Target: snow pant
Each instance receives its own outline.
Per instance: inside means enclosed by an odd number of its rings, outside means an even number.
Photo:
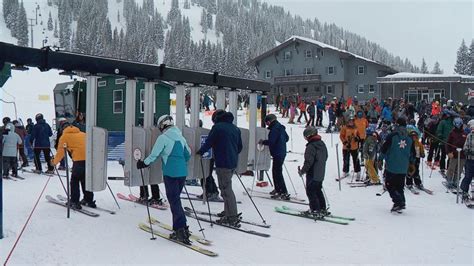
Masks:
[[[204,190],[204,183],[206,184],[205,190],[207,195],[215,193],[218,193],[217,186],[213,177],[212,173],[214,169],[214,158],[210,159],[210,164],[209,175],[204,182],[204,179],[201,179],[201,186]]]
[[[378,175],[375,167],[375,163],[374,159],[369,159],[365,160],[365,166],[367,173],[368,178],[369,178],[371,183],[379,183],[380,181],[380,179]]]
[[[280,158],[276,158],[274,157],[272,161],[272,175],[274,183],[275,190],[277,193],[286,194],[288,193],[284,179],[283,174],[283,165],[285,158],[286,157]]]
[[[440,158],[440,170],[445,170],[446,168],[446,150],[444,146],[445,145],[440,145],[440,153],[441,151]]]
[[[411,175],[407,174],[406,179],[406,185],[409,186],[413,185],[413,181],[415,184],[416,185],[421,185],[422,183],[420,176],[420,170],[419,172],[420,166],[420,160],[421,159],[417,158],[414,165],[415,166],[415,170],[413,174]]]
[[[306,113],[306,111],[301,111],[300,109],[300,114],[297,120],[298,123],[302,122],[301,121],[302,116],[304,116],[306,124],[308,120]]]
[[[44,157],[47,164],[47,168],[49,172],[50,171],[54,170],[54,169],[50,162],[51,157],[50,156],[50,152],[51,154],[50,148],[39,148],[35,147],[34,150],[34,161],[36,170],[42,171],[42,166],[41,162],[40,157],[41,152],[43,152]]]
[[[160,195],[159,185],[155,184],[151,184],[153,185],[150,185],[151,189],[152,199],[154,199],[158,200],[161,198]],[[148,186],[140,186],[140,198],[147,198],[149,197]]]
[[[463,171],[462,170],[464,166],[465,160],[466,159],[460,159],[459,161],[460,163],[459,164],[460,168],[458,169],[458,159],[456,155],[453,158],[449,159],[449,164],[446,176],[447,176],[447,181],[450,183],[458,184],[458,173],[459,175],[458,170]]]
[[[308,121],[306,125],[306,127],[310,126],[310,125],[314,127],[314,122],[315,118],[314,115],[310,115],[310,119]]]
[[[71,202],[74,203],[78,203],[80,198],[80,190],[79,186],[81,186],[84,197],[85,202],[92,202],[94,197],[94,196],[93,192],[86,191],[85,184],[85,176],[86,168],[85,161],[74,161],[73,164],[71,178],[70,182],[71,194]]]
[[[365,140],[366,139],[361,139],[358,141],[360,156],[362,162],[362,164],[364,160],[363,153],[363,148]]]
[[[24,145],[20,145],[18,148],[20,159],[21,157],[22,163],[22,167],[29,165],[28,164],[28,159],[26,155],[25,154],[25,150]]]
[[[235,216],[238,214],[237,205],[235,195],[232,188],[232,177],[235,169],[220,168],[216,168],[216,172],[218,179],[219,188],[221,192],[221,195],[224,201],[224,212],[226,217]]]
[[[440,145],[436,142],[431,142],[428,154],[427,161],[432,163],[433,157],[435,157],[435,161],[439,161],[439,151],[438,147]]]
[[[324,195],[322,191],[322,181],[315,181],[311,179],[309,181],[307,176],[306,185],[306,194],[308,198],[309,202],[310,209],[313,211],[317,211],[326,210],[326,203]]]
[[[31,136],[32,135],[27,135],[25,138],[24,143],[25,141],[25,146],[27,155],[30,160],[34,159],[34,153],[30,142]]]
[[[173,230],[177,230],[185,227],[187,222],[186,218],[181,202],[181,193],[185,184],[186,177],[174,177],[164,176],[164,182],[165,186],[166,194],[170,207],[172,213],[173,225]]]
[[[349,171],[349,166],[350,162],[349,161],[351,156],[352,156],[354,171],[354,172],[358,173],[361,169],[360,164],[358,157],[358,150],[349,150],[343,149],[343,171],[344,173],[348,173]]]
[[[398,174],[392,173],[388,171],[385,171],[385,184],[386,188],[390,195],[394,204],[398,206],[405,206],[406,203],[404,194],[404,190],[405,178],[406,174]]]
[[[3,176],[6,177],[9,175],[9,170],[12,169],[12,175],[17,176],[17,170],[18,166],[17,161],[17,157],[15,157],[3,156],[2,163],[3,167]]]
[[[335,127],[336,122],[336,118],[335,117],[331,117],[333,118],[330,118],[328,126],[328,131],[331,131],[333,127]]]
[[[467,159],[465,162],[465,176],[462,181],[460,187],[463,192],[468,193],[469,193],[469,188],[471,184],[474,173],[474,159]]]
[[[317,126],[322,126],[323,116],[323,111],[318,110],[317,112],[316,125]]]

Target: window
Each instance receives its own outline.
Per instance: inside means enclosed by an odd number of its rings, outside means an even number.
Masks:
[[[364,85],[360,84],[357,86],[358,93],[362,94],[363,92],[364,94]]]
[[[304,68],[304,73],[305,75],[309,75],[313,74],[313,68]]]
[[[123,90],[114,90],[113,93],[113,112],[114,114],[118,114],[123,113]]]
[[[287,60],[285,61],[291,60],[291,51],[285,51],[284,54],[284,60]]]
[[[364,75],[365,73],[365,67],[361,65],[359,65],[358,68],[357,74],[360,75]]]
[[[320,86],[315,86],[315,92],[320,92],[321,90]]]
[[[324,53],[322,49],[318,48],[317,51],[317,55],[320,55],[322,58],[324,55]]]
[[[272,72],[268,70],[266,71],[265,72],[265,79],[270,79],[272,76]]]
[[[293,75],[293,69],[285,69],[285,76],[289,76]]]
[[[369,93],[375,93],[375,86],[373,85],[369,85]]]
[[[140,92],[140,113],[143,114],[144,114],[144,100],[145,92],[144,94],[145,90],[143,89],[141,89]]]
[[[116,85],[125,84],[125,78],[118,78],[120,79],[116,79],[115,82]]]
[[[311,58],[312,56],[312,50],[305,50],[305,58]]]
[[[308,88],[304,87],[303,90],[304,93],[307,93],[308,92]]]
[[[107,82],[105,80],[103,81],[99,81],[98,83],[98,87],[103,87],[107,86]]]
[[[334,94],[334,86],[332,85],[326,85],[326,94]]]
[[[335,73],[335,68],[334,66],[331,66],[327,67],[327,74],[330,75],[334,75]]]
[[[296,93],[296,88],[294,87],[289,87],[289,93]]]

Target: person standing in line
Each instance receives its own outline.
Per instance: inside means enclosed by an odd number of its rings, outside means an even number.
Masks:
[[[466,158],[465,163],[465,175],[460,185],[462,192],[462,197],[463,201],[470,200],[469,190],[472,180],[474,173],[474,133],[473,135],[474,127],[474,118],[468,122],[468,126],[469,132],[466,138],[465,145],[464,143],[463,150]]]
[[[420,164],[421,158],[425,158],[425,153],[423,145],[419,140],[419,135],[417,131],[413,130],[409,132],[409,134],[413,141],[415,150],[415,160],[411,165],[410,163],[408,173],[406,179],[406,184],[407,188],[411,189],[413,186],[413,182],[418,189],[423,189],[423,186],[422,181],[420,177]]]
[[[307,111],[307,112],[310,118],[309,119],[307,122],[306,127],[313,126],[314,128],[315,118],[315,114],[316,110],[315,103],[313,100],[309,106],[308,104]]]
[[[363,149],[364,142],[366,137],[366,130],[368,126],[369,125],[367,120],[364,116],[364,112],[360,110],[356,112],[356,116],[357,116],[354,122],[356,128],[357,128],[359,139],[358,141],[359,149],[361,156],[361,164],[364,164]]]
[[[323,110],[325,113],[325,106],[323,101],[322,98],[319,98],[317,102],[317,107],[316,105],[317,110],[316,119],[316,126],[320,127],[324,126],[322,125],[323,117]]]
[[[356,177],[356,181],[360,181],[360,172],[361,168],[359,159],[358,158],[358,151],[359,139],[360,139],[358,131],[355,126],[353,117],[348,117],[347,125],[343,126],[340,132],[340,139],[343,144],[343,174],[341,178],[349,177],[349,171],[350,159],[352,155],[353,164],[354,170]]]
[[[436,131],[437,138],[440,140],[440,148],[439,146],[441,153],[439,162],[440,172],[445,175],[446,165],[447,165],[446,160],[446,156],[447,154],[445,145],[442,144],[447,143],[449,135],[454,127],[452,115],[449,110],[443,110],[443,114],[442,119],[439,124]]]
[[[301,123],[301,119],[303,115],[305,119],[305,124],[306,122],[307,124],[308,120],[306,113],[306,104],[304,100],[301,100],[298,106],[298,108],[300,112],[300,114],[297,120],[298,123]]]
[[[220,219],[216,220],[217,223],[229,225],[229,226],[240,227],[241,214],[238,213],[237,205],[235,195],[232,188],[232,177],[237,167],[239,153],[243,150],[242,142],[240,129],[233,124],[234,117],[232,113],[220,109],[216,111],[215,123],[211,129],[205,142],[197,152],[200,157],[211,148],[213,149],[215,161],[216,171],[218,179],[218,183],[224,203],[224,211],[219,213]]]
[[[15,132],[15,126],[9,122],[4,128],[2,134],[7,133],[6,135],[3,135],[2,144],[3,144],[2,155],[3,174],[3,178],[8,178],[10,169],[12,170],[12,177],[17,177],[18,175],[17,170],[18,172],[18,165],[17,158],[18,146],[23,143],[20,136]]]
[[[20,137],[22,141],[22,144],[19,144],[18,148],[20,159],[21,157],[22,163],[21,167],[25,167],[29,166],[28,159],[26,155],[25,154],[25,149],[24,145],[27,134],[27,132],[23,125],[21,125],[16,119],[15,121],[14,119],[13,124],[15,127],[15,133],[17,133]]]
[[[304,157],[304,163],[302,168],[298,167],[298,173],[301,177],[306,173],[306,192],[309,202],[310,209],[305,213],[317,217],[323,217],[330,214],[327,209],[322,185],[325,177],[326,163],[328,158],[328,154],[326,146],[318,132],[316,128],[312,127],[309,127],[304,130],[303,135],[307,142]]]
[[[180,196],[185,184],[187,174],[187,164],[191,156],[191,151],[179,128],[174,125],[173,118],[169,115],[163,115],[158,119],[157,124],[159,129],[162,133],[156,140],[151,152],[144,160],[137,160],[137,168],[142,169],[147,167],[154,162],[160,157],[161,161],[166,193],[172,214],[173,220],[173,232],[169,237],[190,246],[191,242],[189,239],[190,234],[184,210],[183,210]]]
[[[34,160],[34,154],[32,146],[30,141],[33,130],[34,124],[31,118],[28,118],[26,127],[27,135],[25,139],[25,143],[24,144],[26,149],[27,155],[29,160]]]
[[[457,178],[460,173],[457,171],[462,171],[462,168],[464,168],[465,158],[465,153],[461,150],[460,156],[458,161],[458,156],[457,147],[462,149],[466,141],[467,135],[463,128],[463,122],[461,118],[457,117],[453,121],[454,128],[450,132],[448,137],[447,142],[444,146],[449,159],[448,171],[447,172],[446,177],[448,184],[451,188],[455,188],[458,186],[458,182]],[[459,164],[459,169],[457,168]]]
[[[286,132],[285,127],[278,122],[276,116],[272,114],[268,114],[264,119],[265,123],[270,131],[268,136],[268,140],[259,140],[259,144],[269,146],[270,153],[272,157],[272,174],[274,182],[275,189],[270,193],[272,198],[278,199],[288,200],[290,199],[290,195],[287,190],[283,175],[283,166],[287,151],[286,144],[290,138]]]
[[[33,128],[30,143],[32,143],[34,148],[35,161],[35,168],[34,172],[38,173],[42,173],[42,166],[41,162],[40,157],[42,151],[47,164],[47,169],[46,174],[54,174],[54,169],[51,163],[51,146],[49,138],[52,136],[52,132],[51,128],[44,119],[42,114],[38,113],[35,117],[36,123]]]
[[[393,132],[388,135],[387,138],[383,144],[381,150],[382,159],[385,160],[385,186],[391,197],[393,202],[393,206],[390,212],[399,212],[406,208],[406,202],[404,194],[405,178],[408,171],[409,164],[414,162],[415,150],[413,141],[408,134],[406,128],[406,119],[402,117],[397,119],[396,123],[396,127]]]

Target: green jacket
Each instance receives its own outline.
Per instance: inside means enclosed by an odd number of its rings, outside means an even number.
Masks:
[[[375,137],[373,136],[368,136],[364,142],[363,149],[363,158],[367,160],[367,159],[374,160],[379,150],[379,145]]]
[[[436,134],[438,138],[445,142],[447,141],[449,134],[453,128],[453,118],[450,117],[450,118],[445,119],[440,122],[437,128]]]

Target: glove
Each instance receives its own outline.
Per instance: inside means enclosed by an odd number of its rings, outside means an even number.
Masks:
[[[137,169],[142,169],[147,167],[150,165],[145,164],[143,160],[138,160],[137,163]]]
[[[258,144],[263,145],[263,140],[261,138],[258,142]]]
[[[449,160],[450,158],[451,160],[454,156],[454,154],[452,153],[448,153]]]

